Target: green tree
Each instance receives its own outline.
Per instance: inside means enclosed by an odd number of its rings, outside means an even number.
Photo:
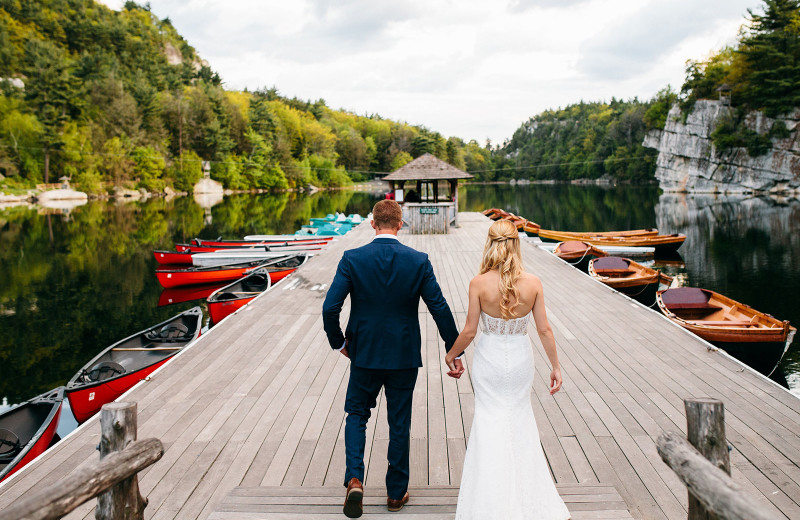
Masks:
[[[270,189],[284,189],[288,187],[288,183],[285,175],[279,165],[275,164],[271,157],[271,150],[269,145],[263,137],[251,129],[246,135],[251,147],[251,152],[243,161],[243,169],[242,174],[248,181],[249,185],[257,188]]]
[[[42,141],[44,158],[44,183],[49,182],[50,160],[52,151],[62,148],[62,138],[63,124],[71,118],[79,117],[84,104],[81,82],[71,74],[72,61],[66,56],[64,52],[49,41],[31,40],[25,46],[26,72],[27,79],[25,93],[26,99],[34,108],[43,127]]]
[[[148,191],[155,192],[162,192],[166,185],[162,177],[165,169],[165,158],[151,146],[139,146],[134,149],[131,156],[135,166],[135,173],[138,177],[138,185]]]
[[[182,157],[178,160],[174,161],[169,173],[173,180],[175,189],[180,191],[191,192],[198,181],[203,177],[202,166],[202,160],[195,152],[190,150],[184,153]]]
[[[748,10],[750,17],[750,27],[741,44],[739,52],[743,55],[748,71],[744,88],[741,93],[744,103],[754,109],[764,109],[767,115],[772,117],[790,110],[800,105],[800,25],[800,0],[764,0],[764,15],[754,14],[752,10]]]

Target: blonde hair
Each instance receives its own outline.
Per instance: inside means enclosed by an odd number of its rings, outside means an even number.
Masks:
[[[481,264],[479,274],[483,274],[493,270],[498,270],[500,277],[499,288],[502,296],[501,309],[501,316],[504,320],[513,318],[512,310],[520,303],[519,291],[516,286],[516,282],[524,270],[521,256],[519,234],[514,224],[507,220],[498,220],[492,224],[489,230]]]

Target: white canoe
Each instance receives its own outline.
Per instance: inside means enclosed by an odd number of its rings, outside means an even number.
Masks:
[[[602,250],[612,256],[635,257],[654,257],[655,247],[631,247],[617,246],[595,245],[596,248]],[[553,252],[558,243],[543,242],[539,239],[530,239],[529,241],[541,248],[550,252]]]
[[[267,260],[290,256],[314,256],[310,253],[302,252],[269,252],[264,250],[249,249],[245,250],[220,251],[192,254],[192,262],[195,267],[209,267],[241,263],[262,260]]]

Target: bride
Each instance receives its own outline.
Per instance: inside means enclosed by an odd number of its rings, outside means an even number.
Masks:
[[[518,231],[510,221],[499,220],[490,227],[479,274],[471,280],[469,287],[469,306],[465,326],[445,359],[452,377],[460,377],[460,364],[455,360],[475,338],[479,321],[483,332],[477,342],[471,372],[475,401],[474,418],[465,459],[455,520],[561,520],[568,519],[570,514],[555,487],[542,449],[530,399],[534,370],[531,343],[527,336],[528,316],[532,313],[538,334],[552,366],[549,391],[551,395],[560,389],[562,381],[554,336],[547,320],[541,282],[538,277],[525,272],[522,263]]]

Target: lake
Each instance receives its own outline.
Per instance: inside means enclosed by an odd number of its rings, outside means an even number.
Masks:
[[[21,207],[0,210],[0,396],[5,404],[19,402],[66,383],[79,368],[107,345],[200,303],[196,301],[158,307],[162,290],[153,273],[157,265],[151,251],[172,248],[175,242],[186,242],[193,238],[232,238],[252,234],[292,233],[311,218],[338,211],[366,215],[382,194],[348,190],[307,195],[292,193],[230,196],[207,210],[188,197],[120,203],[96,200],[62,215],[50,210]],[[800,234],[791,231],[800,229],[800,202],[759,198],[685,197],[660,193],[657,187],[556,185],[472,185],[460,189],[460,210],[477,211],[496,206],[533,220],[547,228],[570,230],[602,230],[655,227],[666,233],[681,232],[688,236],[680,251],[683,260],[664,266],[664,271],[680,277],[682,284],[710,288],[796,325],[800,320]],[[800,351],[797,340],[781,365],[791,387],[800,395]]]

